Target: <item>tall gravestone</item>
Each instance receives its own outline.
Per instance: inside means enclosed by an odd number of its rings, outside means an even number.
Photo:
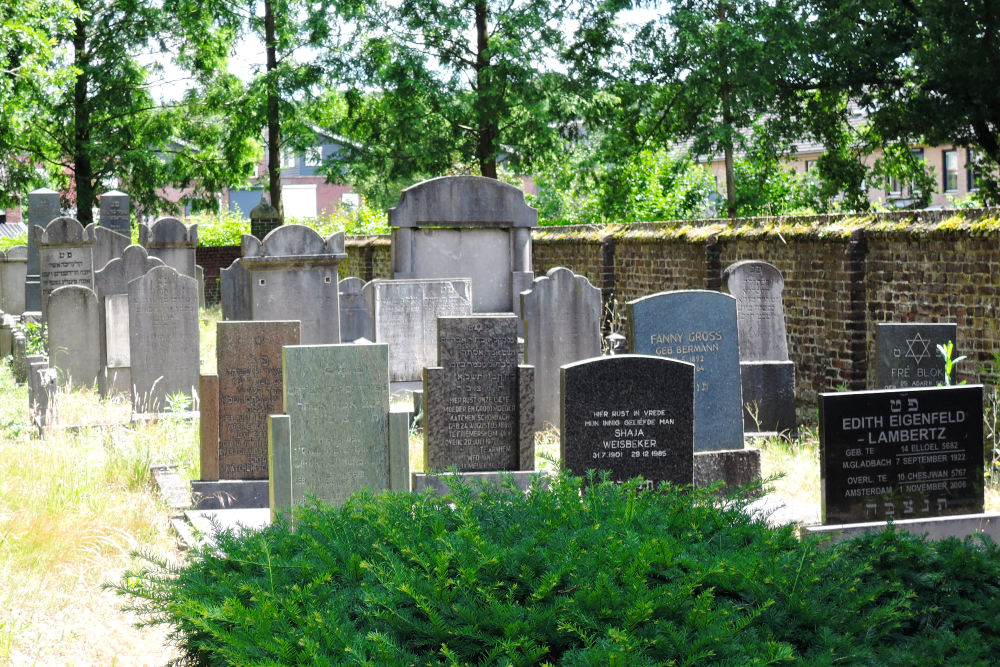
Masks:
[[[956,343],[957,327],[956,323],[878,323],[877,328],[877,344],[876,384],[877,388],[933,387],[945,383],[945,363],[936,346],[949,342]]]
[[[534,469],[533,368],[518,364],[516,315],[511,314],[483,314],[476,317],[438,317],[438,366],[424,369],[425,471],[442,471],[454,466],[460,472]]]
[[[92,247],[93,259],[93,265],[96,271],[104,267],[108,262],[121,256],[124,251],[131,243],[130,238],[101,226],[93,226],[94,243]]]
[[[722,278],[729,292],[737,301],[737,317],[740,359],[744,430],[748,432],[796,432],[794,363],[789,361],[782,298],[784,281],[780,271],[769,263],[751,260],[735,262],[724,270]]]
[[[532,278],[531,229],[537,226],[537,211],[527,205],[522,190],[495,179],[473,176],[452,176],[428,180],[403,190],[399,204],[389,211],[389,222],[392,229],[393,277],[399,279],[468,278],[472,281],[473,312],[520,312],[519,293],[531,287]]]
[[[96,384],[100,368],[99,345],[98,309],[96,295],[90,288],[77,285],[65,285],[54,290],[48,299],[48,346],[51,367],[56,369],[59,385],[71,384],[76,387],[91,387]]]
[[[100,203],[99,226],[126,238],[131,239],[130,199],[128,195],[119,191],[108,191],[100,196]]]
[[[692,485],[694,464],[694,364],[647,355],[621,355],[595,358],[564,365],[560,371],[561,384],[560,459],[563,467],[573,474],[583,476],[588,470],[607,471],[610,481],[620,482],[641,475],[651,488],[663,481],[684,485]]]
[[[372,490],[407,490],[408,462],[407,413],[390,413],[389,396],[388,351],[386,345],[368,344],[311,345],[285,346],[283,350],[283,393],[284,415],[271,415],[268,419],[269,486],[272,514],[306,502],[309,495],[331,504],[341,504],[352,494],[365,488]]]
[[[365,286],[365,300],[369,302],[373,318],[374,342],[385,343],[389,346],[390,364],[390,377],[392,381],[419,381],[424,368],[437,365],[438,356],[437,321],[438,317],[472,315],[471,282],[467,279],[426,279],[422,280],[373,280]]]
[[[176,218],[166,217],[157,220],[151,225],[139,224],[139,243],[146,248],[149,255],[161,259],[165,265],[173,268],[183,275],[195,278],[196,250],[198,243],[198,231],[196,223],[188,226]]]
[[[695,367],[695,452],[743,449],[743,427],[736,303],[735,297],[716,292],[700,290],[659,293],[628,302],[629,345],[632,353],[660,356],[693,363]]]
[[[27,273],[25,285],[25,311],[38,312],[42,310],[39,254],[34,231],[35,226],[46,227],[49,223],[60,215],[59,193],[49,189],[42,188],[29,193],[28,224],[29,231],[28,236]]]
[[[192,397],[198,389],[199,366],[199,330],[197,285],[195,279],[181,274],[169,266],[157,266],[128,284],[130,350],[133,406],[139,412],[165,411],[169,408],[167,397],[179,393]]]
[[[820,434],[823,524],[836,524],[935,517],[984,512],[984,450],[981,384],[950,387],[827,393],[819,395]]]
[[[27,276],[27,246],[18,245],[8,248],[7,253],[0,252],[0,311],[12,315],[21,315],[25,310],[25,283]]]
[[[270,232],[262,241],[251,235],[244,235],[242,241],[243,258],[239,261],[248,273],[250,320],[297,320],[301,322],[301,340],[304,345],[340,343],[339,291],[338,265],[346,256],[343,231],[324,239],[314,230],[302,225],[282,225]]]
[[[92,250],[94,239],[92,225],[85,228],[77,220],[67,217],[53,219],[46,227],[32,227],[39,256],[39,268],[41,307],[44,318],[47,311],[47,299],[54,289],[66,285],[79,285],[92,289],[94,270]]]
[[[358,277],[347,277],[339,281],[340,325],[342,342],[352,342],[361,338],[371,341],[375,341],[372,313],[365,295],[365,282]]]
[[[240,258],[236,258],[229,267],[220,269],[220,295],[222,315],[222,320],[252,320],[252,309],[250,303],[251,293],[250,282],[250,275]]]
[[[602,303],[600,290],[592,285],[586,277],[574,274],[570,269],[558,267],[548,271],[546,275],[535,279],[531,290],[521,293],[521,313],[524,325],[524,362],[535,367],[535,427],[538,431],[559,424],[560,396],[559,367],[572,362],[600,356]]]

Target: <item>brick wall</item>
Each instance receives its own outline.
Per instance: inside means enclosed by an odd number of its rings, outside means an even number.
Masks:
[[[220,299],[219,285],[220,269],[229,267],[233,261],[241,256],[241,248],[237,246],[224,246],[220,247],[196,247],[196,264],[204,268],[205,278],[205,295],[206,303],[217,303]]]

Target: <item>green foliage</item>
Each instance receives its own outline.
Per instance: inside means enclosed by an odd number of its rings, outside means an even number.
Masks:
[[[28,239],[26,231],[25,233],[17,236],[5,237],[0,237],[0,251],[5,251],[14,246],[21,245],[28,245]]]
[[[937,345],[937,349],[944,361],[945,365],[945,385],[950,386],[953,382],[953,374],[958,364],[967,358],[965,354],[957,358],[953,356],[954,350],[954,342],[949,340],[944,344]]]
[[[212,215],[208,214],[188,217],[186,224],[198,224],[198,239],[199,245],[204,247],[223,246],[241,246],[242,234],[251,234],[250,223],[248,219],[244,219],[237,214],[229,211]]]
[[[389,234],[388,218],[385,212],[366,206],[362,206],[356,209],[340,208],[333,213],[315,218],[286,218],[285,224],[302,224],[316,229],[324,238],[338,231],[342,231],[349,235]],[[231,212],[224,212],[217,214],[206,214],[188,217],[187,224],[198,223],[199,245],[203,247],[226,246],[240,246],[243,234],[251,234],[250,222]]]
[[[1000,549],[987,539],[933,543],[890,530],[824,549],[812,538],[799,543],[791,527],[776,529],[748,515],[739,499],[720,505],[709,491],[663,487],[653,492],[641,491],[639,481],[619,485],[563,476],[525,495],[512,485],[475,495],[468,486],[456,485],[447,496],[402,493],[358,494],[338,509],[312,504],[258,532],[220,534],[216,544],[194,551],[180,568],[152,558],[114,587],[148,623],[165,623],[187,657],[204,665],[345,664],[373,665],[546,664],[556,665],[771,664],[794,661],[810,664],[986,664],[994,659],[1000,638]]]
[[[828,210],[829,204],[821,195],[821,187],[819,179],[810,174],[798,172],[767,160],[737,160],[734,165],[735,173],[737,215],[743,217],[811,214]]]
[[[47,327],[45,323],[40,323],[29,320],[15,323],[15,330],[24,334],[26,354],[48,354],[47,345]]]

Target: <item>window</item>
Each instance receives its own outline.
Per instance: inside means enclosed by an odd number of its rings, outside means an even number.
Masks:
[[[972,192],[978,190],[980,186],[981,178],[981,171],[976,167],[977,155],[975,149],[967,149],[966,162],[967,186],[967,191]]]
[[[281,150],[281,160],[280,165],[282,169],[287,168],[292,168],[296,166],[296,154],[291,150]]]
[[[949,149],[942,152],[942,165],[943,187],[944,192],[957,192],[958,188],[958,157],[957,150]]]
[[[818,162],[817,160],[805,160],[805,172],[808,173],[814,172],[817,168]]]
[[[356,193],[350,192],[341,194],[341,204],[348,208],[355,209],[361,205],[360,195]]]
[[[322,148],[318,146],[307,147],[305,154],[305,165],[311,167],[317,167],[322,165]]]
[[[890,177],[889,182],[888,193],[889,197],[900,199],[907,199],[913,196],[914,185],[912,182],[908,183],[903,183],[896,177]],[[924,159],[924,150],[920,148],[911,149],[911,153],[915,161],[919,163]]]

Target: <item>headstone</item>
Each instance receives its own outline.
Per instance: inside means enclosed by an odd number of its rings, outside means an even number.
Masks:
[[[13,315],[19,315],[25,311],[25,291],[24,287],[27,276],[27,246],[17,245],[9,248],[6,253],[0,252],[0,311]]]
[[[126,238],[131,239],[130,201],[128,195],[119,191],[108,191],[100,196],[100,205],[99,226]],[[119,251],[114,257],[121,256]]]
[[[262,241],[250,235],[243,235],[241,264],[249,274],[251,320],[297,320],[301,322],[301,340],[304,345],[340,343],[340,329],[338,283],[338,268],[340,261],[346,258],[343,231],[324,239],[313,229],[302,225],[283,225],[270,232]]]
[[[535,366],[535,430],[541,430],[559,425],[560,398],[559,370],[564,364],[601,355],[601,327],[602,304],[601,291],[592,285],[586,277],[578,275],[565,268],[557,267],[548,271],[545,277],[535,278],[531,291],[521,292],[521,313],[524,324],[524,363]]]
[[[339,293],[341,340],[345,342],[351,342],[363,338],[373,342],[374,336],[372,314],[366,301],[364,292],[365,282],[358,277],[348,277],[339,281]]]
[[[949,342],[956,343],[957,329],[956,323],[878,323],[877,328],[877,388],[933,387],[945,383],[945,363],[936,346]]]
[[[219,375],[201,375],[199,379],[200,474],[201,481],[211,482],[219,480]]]
[[[99,317],[99,329],[103,329],[105,337],[101,346],[103,374],[99,374],[98,379],[99,387],[103,395],[118,394],[131,395],[131,371],[128,294],[110,294],[105,298],[103,319]]]
[[[92,231],[95,241],[92,248],[93,258],[94,271],[102,269],[109,261],[120,257],[131,242],[130,238],[101,226],[95,226]]]
[[[205,273],[203,267],[196,265],[195,270],[195,277],[198,283],[199,308],[206,308],[205,287]]]
[[[533,368],[518,365],[516,316],[512,314],[483,314],[475,317],[438,317],[438,367],[429,367],[424,370],[425,471],[443,471],[453,466],[460,471],[534,470]]]
[[[373,280],[366,287],[370,292],[374,325],[374,342],[389,344],[391,381],[420,381],[423,368],[438,365],[437,317],[472,315],[471,283],[468,279],[428,280]]]
[[[695,364],[695,451],[743,449],[743,427],[739,356],[735,297],[716,292],[699,290],[660,293],[628,302],[629,341],[631,353],[648,354],[686,361]]]
[[[259,204],[252,209],[249,214],[251,235],[259,239],[263,239],[266,235],[282,224],[282,220],[277,209],[271,206],[268,201],[262,198]]]
[[[561,466],[575,475],[584,476],[588,470],[608,471],[609,479],[619,483],[641,475],[651,488],[664,481],[682,485],[692,485],[695,433],[694,364],[645,355],[617,355],[580,361],[563,366],[561,370],[562,397],[560,432]]]
[[[389,211],[389,222],[392,229],[393,277],[399,279],[466,278],[472,280],[473,312],[520,312],[519,293],[531,287],[531,228],[537,226],[537,211],[526,204],[522,190],[495,179],[473,176],[452,176],[428,180],[403,190],[399,204]]]
[[[160,258],[166,265],[172,267],[184,276],[195,278],[196,254],[198,242],[197,224],[187,226],[177,218],[165,217],[157,220],[151,225],[139,224],[139,243],[147,249],[149,256]]]
[[[245,322],[219,322],[217,326],[217,371],[219,378],[219,402],[218,463],[220,479],[267,479],[267,415],[282,413],[282,347],[286,345],[299,345],[300,325],[295,321],[275,321]]]
[[[983,388],[980,384],[950,387],[827,393],[819,394],[819,403],[823,524],[837,524],[932,517],[984,512],[984,490]]]
[[[229,267],[220,269],[220,292],[222,316],[222,320],[252,320],[252,311],[250,303],[251,292],[249,283],[250,275],[241,261],[238,257]]]
[[[745,259],[726,268],[722,276],[728,290],[737,300],[737,316],[741,371],[742,398],[744,406],[744,431],[748,433],[759,432],[796,432],[794,362],[789,362],[782,302],[783,278],[779,270],[769,263]]]
[[[56,369],[59,385],[69,384],[75,387],[91,387],[96,384],[100,368],[99,349],[98,306],[96,296],[90,288],[77,285],[68,285],[56,288],[48,298],[48,347],[52,367]]]
[[[5,358],[13,354],[14,348],[14,335],[17,319],[12,315],[4,313],[0,315],[0,359]]]
[[[60,215],[59,193],[49,189],[42,188],[29,193],[27,275],[25,285],[25,311],[38,312],[42,310],[40,279],[39,274],[40,270],[39,255],[34,229],[37,225],[43,228]]]
[[[158,266],[130,282],[128,288],[130,351],[133,405],[136,412],[157,412],[169,409],[167,397],[179,393],[193,397],[199,386],[199,325],[196,281],[167,266]]]
[[[93,289],[93,277],[94,271],[92,249],[94,240],[92,227],[84,228],[75,218],[61,217],[53,220],[45,227],[32,227],[39,256],[39,269],[42,318],[47,314],[47,299],[54,289],[66,285],[79,285]]]
[[[283,348],[284,404],[287,417],[274,415],[269,418],[270,487],[273,513],[306,502],[309,494],[329,504],[341,504],[352,494],[365,488],[376,491],[392,488],[391,479],[409,475],[408,469],[394,474],[390,469],[390,460],[404,461],[405,457],[391,455],[389,443],[401,441],[390,437],[388,350],[385,345],[369,344],[359,345],[287,346]]]

